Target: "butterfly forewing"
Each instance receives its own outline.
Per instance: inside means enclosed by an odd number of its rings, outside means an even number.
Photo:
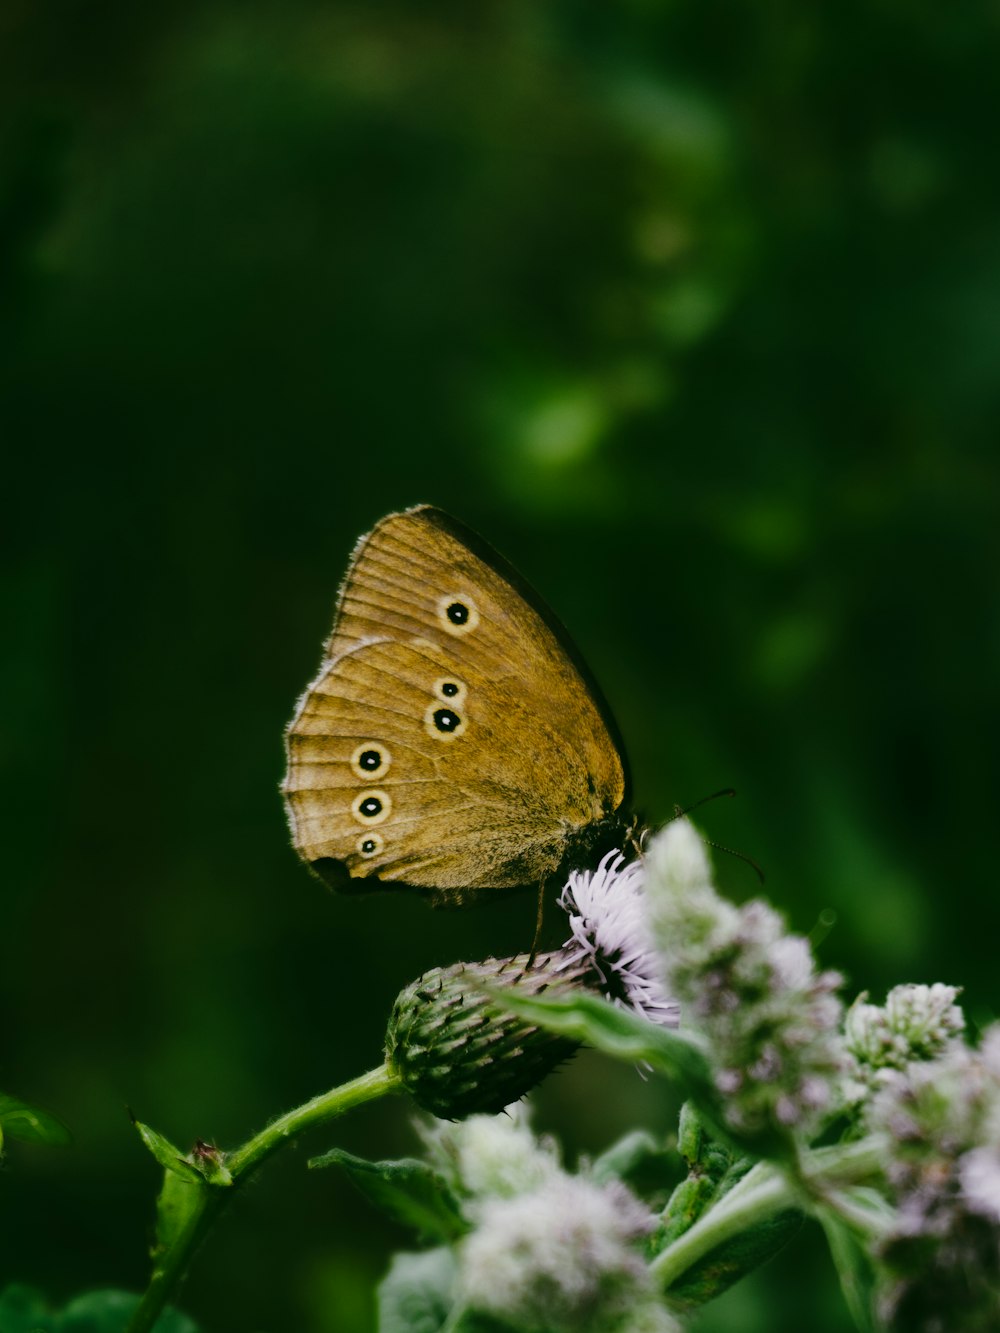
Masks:
[[[288,771],[284,787],[296,848],[308,863],[339,863],[350,877],[403,883],[455,897],[465,890],[508,887],[534,882],[555,869],[576,832],[618,809],[626,795],[623,766],[599,697],[550,613],[492,550],[439,510],[422,507],[384,518],[359,545],[341,592],[338,612],[319,675],[305,693],[287,733]]]

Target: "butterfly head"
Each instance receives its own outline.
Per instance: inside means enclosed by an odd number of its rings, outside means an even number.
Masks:
[[[621,850],[628,861],[639,854],[641,849],[642,825],[637,816],[629,815],[620,809],[573,831],[567,836],[564,855],[554,877],[564,877],[570,870],[596,867],[603,856],[614,850]]]

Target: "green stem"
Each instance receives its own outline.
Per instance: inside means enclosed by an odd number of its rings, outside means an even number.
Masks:
[[[661,1289],[665,1291],[696,1263],[721,1244],[781,1211],[804,1205],[803,1186],[783,1169],[766,1162],[760,1162],[700,1219],[652,1261],[651,1268]],[[872,1137],[858,1142],[815,1150],[799,1159],[796,1171],[809,1186],[811,1198],[822,1197],[824,1185],[832,1188],[827,1201],[834,1207],[836,1197],[832,1187],[876,1177],[885,1152],[881,1140]]]
[[[279,1117],[258,1134],[225,1157],[225,1164],[233,1179],[229,1186],[203,1184],[192,1186],[197,1192],[183,1225],[166,1251],[155,1259],[150,1283],[127,1328],[127,1333],[150,1333],[170,1297],[184,1276],[196,1249],[217,1215],[236,1191],[266,1159],[304,1130],[327,1123],[357,1105],[400,1090],[401,1085],[397,1075],[384,1065],[321,1095]]]

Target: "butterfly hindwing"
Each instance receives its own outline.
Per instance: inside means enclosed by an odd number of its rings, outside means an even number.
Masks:
[[[288,771],[284,787],[296,848],[307,862],[340,865],[351,879],[404,883],[455,898],[463,891],[531,883],[555,869],[572,834],[619,808],[626,792],[623,766],[598,694],[552,616],[494,552],[440,511],[423,507],[384,518],[355,550],[319,675],[302,698],[287,735]]]

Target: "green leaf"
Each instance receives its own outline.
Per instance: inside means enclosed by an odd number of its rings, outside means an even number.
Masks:
[[[67,1128],[55,1117],[6,1094],[0,1093],[0,1148],[5,1135],[24,1142],[64,1146],[72,1140]]]
[[[816,1214],[825,1232],[847,1307],[860,1333],[877,1333],[879,1326],[874,1310],[876,1277],[866,1243],[885,1221],[885,1200],[873,1190],[861,1186],[841,1191],[841,1197],[849,1201],[857,1214],[870,1213],[873,1226],[867,1234],[862,1228],[852,1226],[829,1207],[817,1207]]]
[[[734,1154],[728,1145],[720,1142],[712,1136],[703,1118],[694,1104],[688,1100],[681,1108],[678,1131],[678,1149],[691,1169],[697,1167],[702,1173],[706,1173],[718,1180],[729,1170],[734,1160]]]
[[[697,1308],[719,1295],[776,1254],[800,1230],[804,1216],[799,1209],[791,1208],[779,1212],[718,1246],[679,1277],[669,1288],[667,1294],[671,1309],[683,1313]]]
[[[203,1176],[166,1137],[138,1120],[133,1115],[132,1122],[142,1141],[158,1163],[168,1171],[189,1182],[202,1182]]]
[[[342,1167],[364,1195],[394,1219],[414,1228],[421,1234],[436,1240],[453,1240],[468,1229],[455,1199],[442,1176],[426,1163],[415,1159],[373,1162],[335,1148],[321,1157],[311,1159],[308,1164],[311,1169],[333,1166]]]
[[[75,1298],[60,1312],[51,1311],[43,1296],[33,1288],[12,1284],[0,1294],[0,1333],[125,1333],[129,1321],[139,1301],[138,1295],[115,1290],[90,1292]],[[197,1325],[178,1311],[168,1307],[157,1320],[153,1333],[198,1333]]]
[[[448,1247],[440,1247],[420,1253],[401,1253],[394,1256],[390,1269],[378,1288],[378,1333],[441,1333],[452,1307],[457,1263],[452,1252]]]
[[[657,1025],[635,1013],[585,991],[553,991],[537,996],[522,995],[515,986],[489,988],[495,1000],[523,1018],[556,1033],[589,1045],[611,1056],[632,1063],[642,1063],[678,1082],[695,1101],[714,1128],[721,1119],[717,1112],[719,1098],[713,1082],[710,1064],[702,1044],[689,1035]]]
[[[137,1295],[115,1290],[102,1290],[85,1294],[71,1301],[58,1317],[54,1327],[55,1333],[126,1333],[128,1323],[139,1301]],[[197,1325],[178,1310],[167,1308],[155,1322],[153,1333],[198,1333]]]
[[[0,1293],[0,1333],[53,1333],[54,1326],[43,1296],[35,1289],[19,1284],[11,1284]]]
[[[709,1176],[692,1173],[677,1185],[670,1197],[656,1231],[650,1238],[649,1248],[651,1254],[657,1254],[668,1246],[691,1227],[707,1209],[715,1197],[718,1183]]]
[[[601,1186],[612,1180],[623,1181],[653,1208],[661,1208],[676,1183],[680,1163],[675,1146],[659,1140],[643,1129],[634,1129],[602,1153],[589,1169],[589,1176]]]
[[[665,1168],[672,1164],[676,1170],[677,1156],[675,1151],[668,1149],[645,1130],[634,1130],[626,1134],[597,1157],[590,1170],[591,1178],[600,1184],[615,1180],[630,1180],[650,1168],[661,1171],[666,1176]]]
[[[661,1216],[659,1226],[647,1241],[647,1251],[651,1258],[667,1249],[705,1215],[747,1174],[754,1164],[752,1159],[738,1153],[712,1136],[694,1105],[688,1101],[681,1109],[678,1144],[688,1166],[688,1176],[674,1190]],[[737,1254],[731,1259],[736,1266],[744,1262],[744,1258]],[[720,1248],[711,1259],[727,1257]],[[671,1287],[671,1298],[678,1288]],[[718,1281],[714,1274],[710,1281]]]

